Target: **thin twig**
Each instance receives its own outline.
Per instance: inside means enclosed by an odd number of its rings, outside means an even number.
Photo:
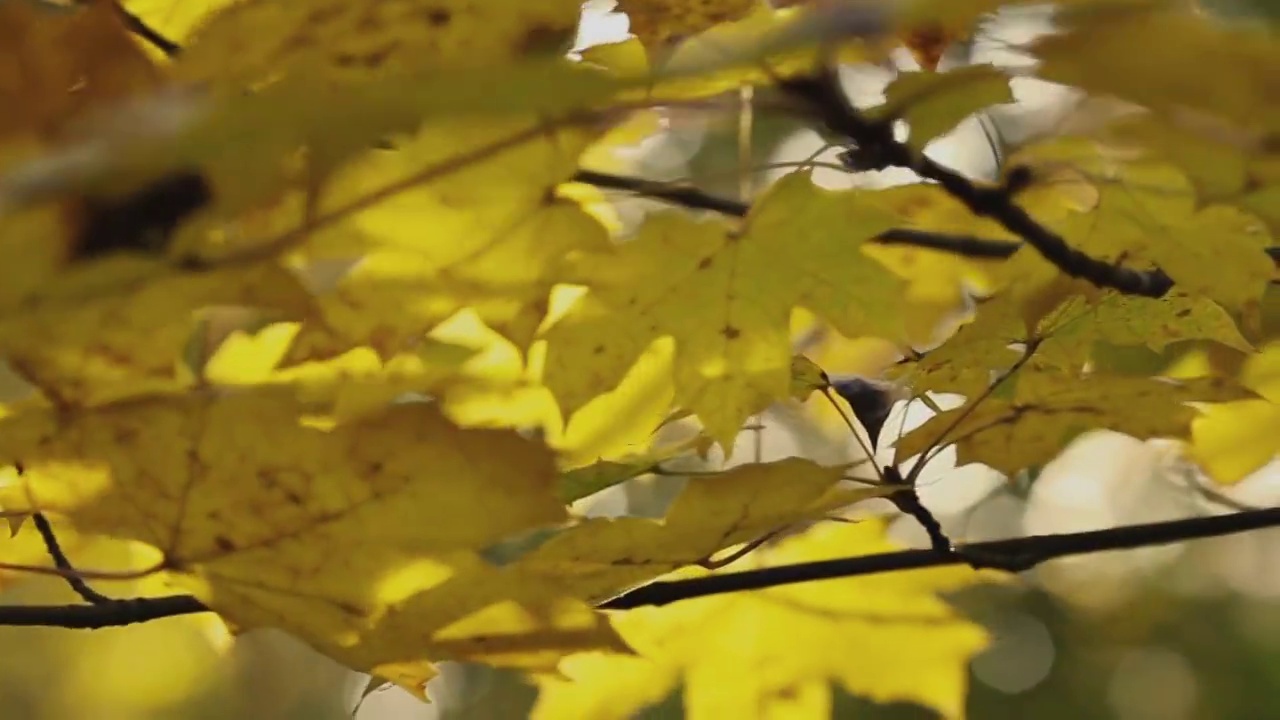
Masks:
[[[51,526],[46,517],[41,513],[34,513],[31,517],[34,525],[43,540],[47,551],[57,568],[65,572],[63,577],[70,587],[85,601],[92,604],[112,603],[115,599],[99,593],[91,588],[84,579],[75,570],[61,547]]]
[[[1033,536],[959,545],[952,554],[927,548],[797,564],[680,580],[658,581],[635,589],[601,603],[599,609],[620,610],[652,605],[664,605],[681,600],[727,593],[755,590],[798,583],[942,566],[967,564],[966,555],[1001,559],[1003,569],[1013,572],[1025,571],[1048,561],[1069,556],[1161,545],[1197,539],[1230,535],[1280,525],[1280,506],[1260,510],[1126,526],[1094,531]]]
[[[155,48],[168,57],[172,58],[181,53],[181,46],[171,40],[147,24],[137,16],[122,6],[120,2],[112,2],[113,8],[126,29]]]

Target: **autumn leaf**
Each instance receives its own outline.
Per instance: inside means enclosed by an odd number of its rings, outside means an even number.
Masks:
[[[563,521],[567,515],[555,495],[551,454],[507,431],[459,430],[428,404],[408,404],[326,431],[299,424],[296,404],[275,394],[248,394],[135,401],[61,418],[56,412],[28,413],[5,420],[3,458],[24,464],[25,496],[33,510],[66,515],[78,530],[144,542],[163,552],[162,567],[237,627],[273,626],[289,630],[327,653],[361,667],[508,653],[508,663],[534,662],[513,647],[535,655],[565,641],[572,647],[617,644],[607,626],[584,606],[532,582],[516,589],[493,580],[473,552],[510,534]],[[477,637],[484,627],[465,624],[473,612],[495,619],[488,642]],[[411,685],[430,674],[424,664]],[[528,599],[530,614],[515,609]]]
[[[753,408],[788,395],[790,361],[788,326],[791,309],[800,304],[823,316],[845,334],[899,334],[893,306],[902,282],[861,252],[861,244],[892,224],[893,216],[862,193],[819,190],[803,172],[783,179],[756,205],[741,232],[721,220],[698,221],[673,212],[649,216],[638,238],[611,251],[586,257],[578,273],[592,290],[546,333],[548,352],[545,382],[569,413],[603,389],[612,387],[651,341],[668,335],[675,339],[676,402],[694,411],[715,439],[727,447]]]
[[[575,172],[577,155],[592,141],[595,133],[571,130],[538,132],[538,124],[440,123],[429,125],[391,150],[375,151],[334,179],[326,191],[325,207],[342,207],[384,187],[400,185],[405,189],[354,215],[336,232],[316,237],[307,249],[320,257],[351,257],[359,262],[331,291],[320,295],[320,321],[302,328],[294,358],[314,357],[356,346],[369,345],[385,355],[404,348],[437,324],[464,308],[472,308],[485,323],[525,349],[544,316],[558,261],[569,252],[603,246],[607,239],[601,224],[574,201],[557,196],[552,190]],[[452,163],[471,147],[482,150],[510,138],[517,140],[474,162]],[[448,173],[433,170],[448,166]]]
[[[202,368],[202,376],[207,383],[219,385],[287,388],[298,402],[309,411],[328,416],[339,423],[382,411],[388,405],[404,397],[422,398],[441,392],[449,382],[461,379],[463,365],[477,354],[476,348],[426,339],[414,351],[396,354],[384,361],[372,348],[358,347],[331,359],[307,362],[283,368],[279,368],[300,328],[298,323],[278,323],[265,328],[253,336],[239,331],[227,338]]]
[[[25,378],[62,403],[93,405],[142,394],[177,391],[191,386],[195,379],[183,356],[200,310],[215,306],[252,306],[278,315],[301,316],[311,311],[311,298],[293,274],[272,263],[202,272],[181,272],[162,261],[117,256],[71,269],[0,319],[0,351]]]
[[[692,35],[724,22],[739,19],[763,4],[757,0],[699,0],[695,2],[686,2],[679,0],[622,0],[616,9],[627,14],[630,21],[630,31],[648,46],[660,45]]]
[[[1260,397],[1204,406],[1192,426],[1191,456],[1218,482],[1227,483],[1238,482],[1273,459],[1280,448],[1276,431],[1280,424],[1280,347],[1272,343],[1246,361],[1240,380],[1243,385],[1257,392]]]
[[[1280,116],[1267,102],[1280,77],[1280,50],[1266,30],[1208,21],[1190,6],[1164,3],[1135,3],[1100,9],[1086,7],[1063,18],[1066,32],[1042,37],[1033,44],[1032,52],[1043,62],[1038,74],[1045,79],[1080,87],[1093,93],[1113,95],[1144,105],[1158,112],[1173,114],[1186,107],[1204,111],[1247,127],[1259,124],[1273,130],[1280,126]],[[1139,51],[1135,51],[1134,37],[1144,38]]]
[[[1096,258],[1140,268],[1159,266],[1183,289],[1212,298],[1231,311],[1254,306],[1274,271],[1263,250],[1270,242],[1268,231],[1259,218],[1231,205],[1200,203],[1190,179],[1169,162],[1135,156],[1133,150],[1121,151],[1077,138],[1036,143],[1017,152],[1012,162],[1030,167],[1035,175],[1046,174],[1045,182],[1066,170],[1087,179],[1094,190],[1091,202],[1081,192],[1084,212],[1071,215],[1057,224],[1050,223],[1072,247]],[[1041,260],[1039,274],[1057,271]]]
[[[1210,299],[1175,290],[1161,298],[1125,296],[1110,290],[1094,301],[1078,295],[1064,302],[1047,315],[1040,323],[1040,336],[1048,339],[1041,346],[1042,354],[1080,367],[1090,358],[1098,342],[1124,346],[1141,345],[1159,353],[1173,343],[1188,340],[1210,340],[1241,351],[1250,351],[1252,347],[1223,308]]]
[[[922,149],[931,141],[951,130],[967,117],[990,106],[1012,102],[1008,76],[990,65],[972,65],[945,73],[931,72],[903,72],[885,88],[885,103],[868,111],[872,117],[902,119],[908,121],[910,128],[909,141],[914,148]]]
[[[813,519],[833,509],[824,503],[844,473],[842,468],[826,468],[798,457],[775,462],[743,466],[712,474],[693,476],[661,521],[643,518],[588,519],[555,535],[519,560],[511,572],[554,581],[578,596],[598,601],[640,582],[707,559],[721,549],[752,540],[801,521]],[[872,488],[863,497],[873,497],[882,493]],[[847,504],[857,499],[841,495]]]
[[[927,707],[946,719],[962,719],[968,674],[965,664],[988,643],[985,631],[958,614],[936,594],[980,582],[980,574],[963,567],[844,579],[688,600],[667,607],[634,609],[618,617],[615,624],[640,658],[588,652],[563,659],[557,677],[538,677],[540,695],[532,716],[536,719],[571,717],[595,720],[627,719],[683,685],[683,705],[690,720],[713,718],[830,717],[832,681],[847,691],[880,702],[910,702]],[[747,561],[758,567],[890,551],[881,522],[870,521],[853,525],[825,524],[751,555]],[[702,576],[705,572],[689,571],[681,576]]]
[[[198,170],[217,198],[213,208],[224,221],[267,204],[289,188],[324,176],[388,135],[413,131],[427,118],[485,115],[488,120],[537,117],[549,122],[608,98],[620,84],[606,72],[563,57],[577,24],[580,2],[539,3],[536,8],[518,4],[408,1],[367,5],[315,2],[282,8],[271,2],[241,2],[225,6],[202,24],[171,68],[171,86],[106,113],[86,131],[84,140],[15,170],[0,187],[0,199],[15,206],[46,196],[50,191],[100,193],[123,185],[142,186],[180,170]],[[299,154],[306,152],[305,171],[299,169]]]
[[[561,499],[566,503],[572,503],[634,478],[654,472],[662,462],[671,460],[692,450],[703,440],[700,436],[694,436],[688,440],[652,448],[645,452],[627,454],[615,459],[602,460],[566,471],[561,476],[559,483]]]
[[[1201,378],[1179,381],[1155,378],[1107,376],[1065,372],[1027,367],[1016,374],[1013,398],[984,398],[974,406],[968,405],[936,415],[896,443],[896,458],[901,462],[939,444],[957,444],[957,463],[981,462],[1008,475],[1046,463],[1079,434],[1091,428],[1103,427],[1142,439],[1161,437],[1186,437],[1197,412],[1189,403],[1241,397],[1237,384],[1218,378]]]

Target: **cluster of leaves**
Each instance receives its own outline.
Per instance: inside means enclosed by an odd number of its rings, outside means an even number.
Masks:
[[[1088,428],[1189,440],[1190,453],[1221,481],[1242,478],[1280,450],[1280,403],[1273,338],[1271,233],[1279,229],[1280,45],[1264,30],[1221,24],[1176,2],[1071,0],[1058,33],[1030,45],[1040,76],[1096,95],[1090,126],[1018,147],[999,183],[973,182],[926,158],[920,150],[975,111],[1010,99],[1008,75],[990,66],[902,73],[877,109],[854,110],[832,82],[831,62],[876,61],[906,39],[924,60],[1012,0],[922,0],[890,4],[624,0],[637,38],[568,55],[581,10],[579,0],[169,1],[86,2],[67,7],[13,0],[1,4],[0,83],[0,353],[29,391],[13,392],[0,421],[1,507],[22,529],[0,552],[9,577],[39,571],[51,537],[140,546],[131,567],[52,571],[73,576],[90,602],[111,602],[82,586],[84,578],[156,577],[181,590],[174,612],[210,609],[235,630],[281,627],[341,662],[421,693],[438,660],[471,661],[526,671],[541,688],[538,717],[625,717],[682,686],[691,717],[824,716],[832,682],[873,699],[916,701],[951,719],[963,714],[966,664],[986,635],[937,596],[982,577],[968,568],[906,572],[607,613],[599,604],[656,577],[706,575],[721,552],[753,568],[884,551],[883,523],[811,524],[862,498],[901,490],[910,498],[910,477],[873,489],[851,487],[848,470],[799,458],[744,464],[693,476],[662,519],[581,517],[574,503],[683,456],[729,447],[755,413],[827,385],[825,374],[794,354],[794,337],[815,322],[844,338],[881,338],[902,353],[888,375],[913,393],[954,392],[970,399],[900,440],[899,461],[957,443],[961,459],[1015,474],[1043,464]],[[744,204],[606,172],[611,150],[652,129],[650,108],[710,106],[744,84],[774,91],[781,107],[846,144],[851,167],[915,169],[922,182],[883,190],[828,191],[797,170]],[[625,229],[595,186],[626,189],[676,205]],[[679,443],[655,443],[675,417],[698,421]],[[935,330],[959,310],[967,320],[938,344]],[[809,529],[778,542],[758,542],[787,527]]]

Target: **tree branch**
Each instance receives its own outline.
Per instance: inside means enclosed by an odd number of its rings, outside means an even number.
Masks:
[[[711,211],[732,217],[743,218],[749,213],[750,204],[709,194],[691,185],[651,180],[588,170],[579,170],[571,180],[600,188],[627,192],[650,199],[669,203],[686,209]],[[950,253],[960,256],[981,259],[1007,259],[1023,245],[1018,241],[988,240],[970,236],[901,228],[887,231],[872,240],[886,245],[906,245]]]
[[[186,594],[150,598],[112,599],[102,603],[85,605],[35,606],[0,605],[0,626],[41,626],[74,629],[96,629],[122,626],[175,616],[205,612],[210,610],[195,597]]]
[[[908,550],[849,558],[804,563],[682,580],[652,582],[598,604],[599,609],[620,610],[652,605],[664,605],[681,600],[720,594],[761,589],[804,582],[967,563],[966,554],[999,561],[1002,567],[1026,570],[1051,560],[1069,556],[1168,544],[1190,540],[1229,535],[1280,525],[1280,506],[1230,514],[1125,526],[1103,530],[1036,536],[959,545],[950,553],[932,549]]]
[[[741,218],[749,214],[750,204],[709,194],[691,185],[659,181],[589,170],[579,170],[571,180],[604,189],[627,192],[646,198],[669,203],[686,209],[712,211],[728,216]],[[903,245],[953,254],[962,257],[983,260],[1000,260],[1009,258],[1026,244],[1019,241],[980,238],[975,236],[908,228],[894,228],[872,239],[874,243],[885,245]],[[1265,250],[1274,262],[1280,263],[1280,247],[1270,247]]]
[[[959,545],[950,553],[932,549],[910,550],[760,569],[684,580],[652,582],[599,604],[598,609],[622,610],[726,593],[763,589],[790,584],[967,563],[966,555],[998,560],[1001,566],[1025,571],[1055,558],[1159,545],[1241,533],[1280,525],[1280,508],[1269,508],[1221,515],[1126,526],[1102,530],[1037,536]],[[34,606],[0,606],[0,626],[48,626],[78,629],[114,627],[169,617],[210,611],[208,607],[192,596],[176,595],[155,598],[115,599],[92,605]]]
[[[862,116],[846,97],[833,67],[826,65],[812,76],[780,80],[777,87],[806,104],[812,113],[831,131],[851,140],[857,146],[845,155],[845,163],[856,170],[873,170],[894,167],[906,168],[927,179],[935,181],[949,194],[962,203],[975,215],[992,219],[1036,249],[1046,259],[1066,275],[1087,280],[1100,287],[1111,288],[1123,293],[1158,298],[1168,293],[1173,281],[1160,269],[1145,271],[1111,265],[1070,247],[1062,237],[1037,223],[1014,199],[1014,195],[1033,180],[1027,168],[1016,168],[1010,172],[1004,185],[997,187],[979,186],[963,176],[935,162],[894,137],[892,119],[871,121]]]

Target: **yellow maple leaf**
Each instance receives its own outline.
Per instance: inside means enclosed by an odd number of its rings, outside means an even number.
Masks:
[[[540,695],[532,716],[537,720],[571,717],[587,720],[622,720],[666,696],[682,684],[685,715],[693,720],[717,718],[830,717],[832,681],[847,691],[880,702],[910,702],[925,706],[948,720],[963,718],[968,660],[987,645],[987,632],[956,612],[936,594],[980,582],[980,574],[967,568],[949,568],[834,580],[681,601],[668,607],[631,609],[615,619],[617,629],[641,657],[621,657],[600,652],[568,656],[559,667],[560,677],[538,677]],[[802,535],[748,556],[759,567],[889,551],[882,522],[868,521],[854,525],[818,525]],[[681,576],[697,576],[705,573],[690,571]]]
[[[171,0],[121,0],[121,6],[168,40],[180,44],[185,44],[193,31],[214,14],[237,1],[235,0],[198,0],[175,2]]]
[[[1280,128],[1280,108],[1271,101],[1280,78],[1280,47],[1266,29],[1223,23],[1185,3],[1132,3],[1083,9],[1063,16],[1064,32],[1044,36],[1033,43],[1033,53],[1043,61],[1037,74],[1047,80],[1080,87],[1090,92],[1116,96],[1168,114],[1190,107],[1249,127]]]
[[[195,379],[182,356],[195,324],[195,314],[204,307],[223,305],[258,307],[293,316],[305,315],[311,307],[310,296],[293,275],[277,265],[267,264],[211,271],[183,272],[161,261],[118,256],[71,268],[0,319],[0,352],[29,381],[60,402],[82,405],[99,404],[125,397],[155,392],[170,392],[189,386]]]
[[[649,216],[635,241],[586,257],[578,274],[592,290],[546,333],[548,348],[545,382],[569,413],[603,390],[614,386],[643,350],[659,337],[672,336],[676,344],[674,372],[677,404],[695,411],[714,439],[727,447],[753,409],[788,395],[790,379],[789,319],[793,306],[806,306],[848,335],[901,333],[896,312],[902,281],[862,252],[861,243],[893,225],[893,215],[861,192],[829,192],[813,185],[807,173],[785,177],[756,205],[741,232],[722,220],[700,221],[672,212]]]
[[[1085,175],[1096,189],[1096,206],[1091,212],[1068,215],[1054,227],[1072,247],[1098,259],[1144,268],[1155,265],[1165,271],[1180,288],[1192,294],[1207,296],[1232,311],[1255,312],[1267,283],[1274,274],[1274,264],[1264,250],[1272,241],[1262,220],[1238,208],[1223,204],[1201,205],[1187,176],[1169,163],[1107,149],[1091,141],[1075,138],[1045,142],[1022,149],[1011,161],[1029,166],[1036,172],[1052,173],[1068,167]],[[1020,273],[1055,274],[1059,271],[1028,254],[1027,262],[1040,268],[1020,268]]]
[[[386,0],[376,3],[354,4],[337,0],[310,0],[285,6],[262,0],[250,0],[226,6],[195,31],[176,68],[180,77],[214,81],[248,87],[304,72],[331,76],[384,74],[397,67],[448,66],[455,68],[504,65],[532,54],[556,55],[565,53],[577,29],[581,4],[576,0],[555,0],[540,3],[468,2],[461,0]]]
[[[1271,344],[1247,359],[1239,379],[1243,385],[1257,392],[1262,397],[1204,406],[1192,426],[1191,456],[1218,482],[1227,483],[1237,482],[1272,460],[1280,449],[1277,431],[1280,426],[1280,345]]]
[[[1177,381],[1157,378],[1112,376],[1063,371],[1029,365],[1015,374],[1013,398],[986,397],[975,407],[968,405],[938,414],[897,442],[896,456],[899,463],[939,444],[957,444],[957,463],[981,462],[1008,475],[1046,463],[1079,434],[1093,428],[1104,427],[1142,439],[1158,437],[1186,437],[1197,411],[1188,403],[1239,398],[1243,394],[1236,383],[1218,378],[1196,378]]]
[[[931,141],[956,127],[961,121],[976,112],[994,105],[1012,102],[1013,98],[1009,85],[1009,77],[990,65],[971,65],[945,73],[931,72],[902,72],[885,88],[885,103],[867,111],[871,117],[902,119],[910,124],[909,144],[921,150]]]
[[[367,670],[394,663],[410,687],[428,676],[427,660],[499,655],[507,665],[545,665],[538,657],[563,641],[571,647],[618,644],[605,623],[585,606],[533,582],[516,588],[496,581],[474,552],[513,533],[563,521],[568,516],[555,495],[556,474],[549,451],[508,431],[459,430],[429,404],[402,404],[327,431],[300,425],[296,403],[275,393],[236,393],[223,396],[140,400],[64,417],[53,411],[24,413],[5,420],[3,458],[24,465],[24,494],[31,509],[68,516],[78,530],[145,542],[163,553],[162,570],[239,628],[273,626],[289,630],[328,654]],[[476,612],[495,621],[493,637],[467,618]],[[432,645],[436,632],[446,633],[439,645]]]
[[[767,4],[759,0],[696,0],[692,2],[685,0],[620,0],[618,10],[627,14],[630,21],[630,31],[649,47],[679,40],[724,22],[738,19]]]
[[[486,116],[559,118],[610,96],[618,83],[601,69],[567,59],[560,41],[572,38],[579,16],[579,2],[525,4],[411,0],[363,5],[312,0],[283,7],[271,2],[241,2],[224,6],[193,34],[189,45],[170,69],[173,82],[162,90],[101,115],[78,142],[22,166],[0,185],[0,200],[15,205],[67,190],[96,193],[149,183],[180,169],[198,171],[217,199],[210,211],[225,221],[267,203],[289,187],[314,186],[319,178],[388,135],[415,130],[426,117]],[[305,153],[305,171],[298,168]]]
[[[1089,359],[1098,341],[1123,346],[1142,345],[1159,353],[1173,343],[1188,340],[1211,340],[1224,346],[1248,352],[1253,346],[1244,338],[1236,324],[1221,306],[1208,298],[1191,295],[1180,289],[1176,289],[1159,299],[1123,295],[1109,290],[1095,299],[1078,295],[1067,299],[1039,322],[1039,335],[1047,338],[1038,352],[1060,362],[1080,367]]]
[[[797,523],[815,519],[834,508],[832,504],[843,505],[883,494],[878,488],[860,489],[853,493],[833,493],[845,469],[823,467],[797,457],[769,463],[740,466],[716,474],[693,476],[661,521],[644,518],[588,519],[553,536],[510,567],[514,574],[551,580],[580,597],[598,601],[634,585],[684,566],[705,561],[722,549],[754,540]]]
[[[277,370],[300,327],[297,323],[282,323],[267,327],[255,336],[237,332],[226,339],[202,370],[205,381],[222,385],[244,385],[288,387],[298,401],[310,411],[329,416],[335,421],[342,422],[379,412],[391,403],[407,396],[419,399],[434,394],[449,381],[460,377],[463,364],[477,353],[476,348],[426,339],[412,352],[400,353],[384,360],[371,348],[359,347],[332,359],[306,362]]]
[[[325,192],[325,206],[342,206],[388,186],[403,184],[469,150],[526,133],[524,141],[475,163],[461,164],[439,178],[429,177],[351,217],[340,232],[319,235],[306,249],[325,257],[347,255],[360,261],[320,301],[321,317],[315,327],[305,326],[299,340],[301,358],[324,352],[325,338],[340,350],[364,344],[390,355],[465,307],[524,349],[544,317],[557,263],[568,252],[605,245],[607,235],[602,225],[575,201],[559,197],[552,190],[574,173],[578,154],[595,138],[595,132],[570,130],[527,133],[538,124],[518,121],[510,124],[432,123],[392,150],[374,151],[335,178]]]

